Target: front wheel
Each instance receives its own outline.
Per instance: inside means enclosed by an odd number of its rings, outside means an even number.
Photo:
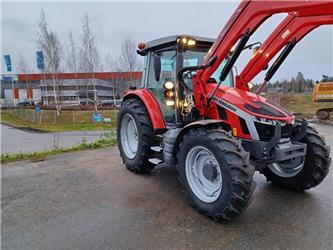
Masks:
[[[119,151],[124,163],[129,170],[138,173],[146,173],[151,171],[156,166],[148,161],[153,153],[151,149],[150,149],[154,142],[153,139],[153,129],[147,109],[141,101],[137,99],[128,99],[123,102],[117,118],[117,138]]]
[[[318,133],[314,128],[307,126],[307,132],[303,139],[300,142],[307,144],[307,151],[305,157],[304,156],[296,158],[283,162],[276,162],[267,166],[262,172],[266,176],[267,180],[281,187],[298,191],[302,191],[316,186],[321,183],[328,174],[331,161],[330,154],[330,150]]]
[[[241,146],[240,141],[220,129],[199,128],[191,130],[189,133],[185,134],[178,153],[179,171],[179,176],[191,204],[200,212],[216,220],[229,219],[239,215],[248,205],[256,184],[253,180],[254,167],[249,162],[249,155]]]

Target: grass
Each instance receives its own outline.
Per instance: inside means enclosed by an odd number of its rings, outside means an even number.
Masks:
[[[69,148],[57,148],[52,150],[48,150],[30,153],[26,153],[8,154],[1,155],[1,163],[6,163],[23,160],[39,161],[43,161],[46,157],[58,154],[73,152],[84,150],[93,149],[98,149],[107,147],[114,146],[117,144],[116,138],[111,135],[112,136],[108,135],[107,136],[106,138],[99,139],[92,143],[88,143],[84,141],[82,143]]]
[[[72,111],[61,111],[60,116],[57,116],[57,122],[58,123],[54,124],[54,110],[44,110],[42,118],[43,118],[43,122],[40,124],[31,122],[33,117],[34,110],[12,111],[14,110],[1,110],[1,123],[18,128],[34,130],[45,132],[59,132],[63,131],[84,130],[109,130],[115,127],[115,119],[117,111],[113,110],[100,111],[103,117],[110,117],[113,121],[110,123],[92,123],[91,120],[92,111],[74,111],[74,116]],[[29,118],[27,119],[20,119],[20,112],[27,112],[24,118]],[[34,118],[37,119],[37,116]]]
[[[312,118],[315,114],[317,109],[325,107],[332,107],[333,105],[332,103],[323,103],[325,102],[320,103],[316,103],[312,101],[312,95],[310,94],[286,94],[288,95],[283,95],[280,100],[280,104],[284,107],[291,112],[297,113],[301,113],[303,117],[308,118]]]

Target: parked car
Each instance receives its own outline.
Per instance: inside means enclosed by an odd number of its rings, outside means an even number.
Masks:
[[[19,107],[22,107],[35,106],[35,102],[32,100],[22,100],[24,101],[20,101],[18,104]]]
[[[80,105],[91,105],[95,104],[95,101],[88,98],[83,98],[81,99],[80,100]]]
[[[100,103],[101,106],[115,106],[115,104],[114,100],[113,100],[107,99],[109,100],[101,100]]]
[[[116,107],[121,107],[121,104],[123,100],[121,99],[116,99]]]

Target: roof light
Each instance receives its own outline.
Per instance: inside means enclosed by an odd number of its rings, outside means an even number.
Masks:
[[[182,37],[182,41],[185,45],[187,42],[187,38],[185,36],[183,39]]]
[[[196,43],[197,42],[193,39],[189,39],[187,43],[187,45],[192,46],[194,46]]]

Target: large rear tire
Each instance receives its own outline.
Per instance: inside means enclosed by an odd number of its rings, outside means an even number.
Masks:
[[[307,125],[307,132],[303,139],[299,142],[307,143],[307,152],[303,163],[302,168],[295,172],[295,174],[291,176],[287,176],[282,173],[284,172],[278,173],[280,172],[273,171],[268,167],[264,168],[262,172],[266,177],[268,182],[269,180],[274,184],[284,188],[298,191],[302,191],[316,186],[321,183],[328,174],[331,161],[330,154],[330,148],[325,143],[323,139],[313,127]]]
[[[249,154],[242,147],[240,141],[218,128],[199,128],[191,130],[185,134],[179,148],[178,158],[179,178],[183,185],[190,203],[200,212],[216,220],[229,219],[239,215],[249,204],[255,187],[253,176],[255,169],[249,162]]]
[[[137,173],[148,173],[156,166],[148,161],[153,153],[150,147],[154,144],[153,133],[153,128],[150,119],[150,117],[144,104],[139,99],[133,98],[124,101],[118,114],[117,121],[117,138],[119,151],[122,159],[128,170]]]

